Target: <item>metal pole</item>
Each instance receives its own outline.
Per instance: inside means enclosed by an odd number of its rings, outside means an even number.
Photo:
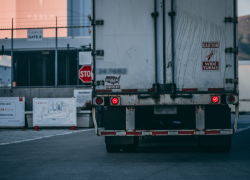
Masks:
[[[11,38],[11,88],[13,88],[14,73],[14,65],[13,50],[13,17],[12,19],[12,23]]]
[[[153,15],[154,19],[154,32],[155,44],[155,48],[154,46],[155,50],[155,86],[154,93],[157,94],[158,92],[158,85],[157,78],[158,80],[158,75],[157,68],[158,70],[157,64],[158,66],[157,60],[158,62],[157,57],[157,15],[158,17],[157,10],[157,0],[154,0],[154,17]]]
[[[46,59],[47,58],[43,57],[43,86],[46,86]]]
[[[69,85],[69,44],[67,44],[67,50],[66,63],[66,85]]]
[[[55,87],[59,86],[58,85],[57,73],[58,67],[58,53],[57,55],[58,51],[58,46],[57,42],[58,44],[57,35],[57,16],[56,18],[56,40],[55,44],[56,42],[55,53]]]
[[[238,72],[237,74],[238,70],[237,55],[238,54],[234,53],[234,69],[235,67],[234,75],[234,79],[237,79],[238,77]],[[237,36],[238,38],[237,33],[237,25],[238,24],[234,23],[234,47],[236,50],[237,46]],[[236,0],[234,0],[234,18],[237,18],[237,11],[236,7],[237,9],[237,4]],[[237,94],[238,89],[237,91],[237,84],[234,84],[234,89]]]
[[[96,66],[96,61],[95,57],[96,58],[95,54],[93,54],[93,71],[92,69],[93,74],[93,78],[92,83],[93,81],[92,85],[93,83],[93,94],[92,92],[93,96],[96,92],[96,87],[94,83],[95,83],[96,77],[96,72],[95,74]],[[91,26],[93,27],[93,50],[95,53],[96,49],[96,27],[95,25]],[[92,8],[93,12],[92,10],[93,15],[92,19],[93,21],[97,20],[95,18],[95,0],[93,0],[93,10]]]
[[[29,88],[31,86],[31,82],[30,78],[31,80],[30,69],[30,57],[29,55],[28,64],[28,69],[29,83]]]
[[[77,72],[76,70],[77,74],[77,85],[79,85],[79,52],[77,48]]]
[[[163,0],[163,79],[164,91],[166,91],[165,87],[166,85],[166,27],[165,12],[165,8],[166,10],[165,5],[165,0]]]
[[[175,51],[174,50],[175,46],[174,41],[174,0],[171,0],[171,14],[172,12],[171,19],[171,34],[172,34],[171,38],[172,52],[172,95],[176,94],[175,93],[174,80],[174,71],[175,67],[174,60],[175,53],[174,53]]]
[[[73,26],[73,0],[71,0],[71,26]],[[73,36],[73,28],[69,29],[71,30],[71,36]]]

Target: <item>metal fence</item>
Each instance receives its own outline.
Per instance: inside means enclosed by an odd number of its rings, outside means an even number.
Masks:
[[[0,46],[2,50],[0,48],[0,88],[25,87],[66,87],[87,85],[80,81],[78,72],[81,67],[79,64],[79,53],[85,51],[90,51],[91,47],[91,40],[90,36],[81,36],[83,31],[90,31],[91,26],[52,27],[32,28],[13,28],[13,25],[11,29],[0,29]],[[76,36],[68,36],[69,32],[75,32]],[[10,73],[4,72],[3,69],[11,71]],[[4,61],[10,61],[8,66]]]

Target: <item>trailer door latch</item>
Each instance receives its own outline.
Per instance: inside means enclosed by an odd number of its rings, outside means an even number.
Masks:
[[[167,14],[171,17],[175,16],[176,14],[176,12],[174,11],[170,12]]]
[[[238,23],[238,18],[227,17],[224,19],[224,23]]]
[[[92,50],[92,54],[91,52],[92,56],[96,55],[97,56],[104,56],[104,50],[95,50],[97,51]]]
[[[104,85],[105,84],[104,80],[100,80],[102,81],[98,81],[92,82],[92,85],[97,86]]]
[[[153,13],[151,13],[151,15],[154,19],[154,17],[158,17],[159,15],[159,13],[157,12]]]
[[[104,25],[104,20],[95,20],[97,21],[92,20],[91,23],[91,25]]]
[[[226,48],[225,51],[225,53],[234,53],[238,54],[238,47],[234,48],[230,47],[231,48]]]
[[[238,84],[238,79],[226,79],[226,83],[229,84]]]

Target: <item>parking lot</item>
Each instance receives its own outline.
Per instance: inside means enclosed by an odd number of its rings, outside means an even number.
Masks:
[[[135,153],[125,153],[123,152],[111,154],[107,153],[105,148],[104,137],[97,137],[94,133],[93,129],[81,129],[73,132],[66,129],[43,129],[38,132],[33,131],[30,129],[23,132],[18,129],[0,129],[0,179],[93,179],[176,179],[239,179],[250,179],[250,115],[240,115],[239,130],[232,138],[232,148],[229,153],[213,152],[204,152],[199,149],[198,144],[197,137],[150,137],[140,138],[140,145]]]

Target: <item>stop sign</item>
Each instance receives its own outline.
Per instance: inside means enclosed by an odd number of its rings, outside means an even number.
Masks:
[[[79,77],[84,83],[88,83],[92,82],[92,67],[90,66],[83,66],[79,71]]]

